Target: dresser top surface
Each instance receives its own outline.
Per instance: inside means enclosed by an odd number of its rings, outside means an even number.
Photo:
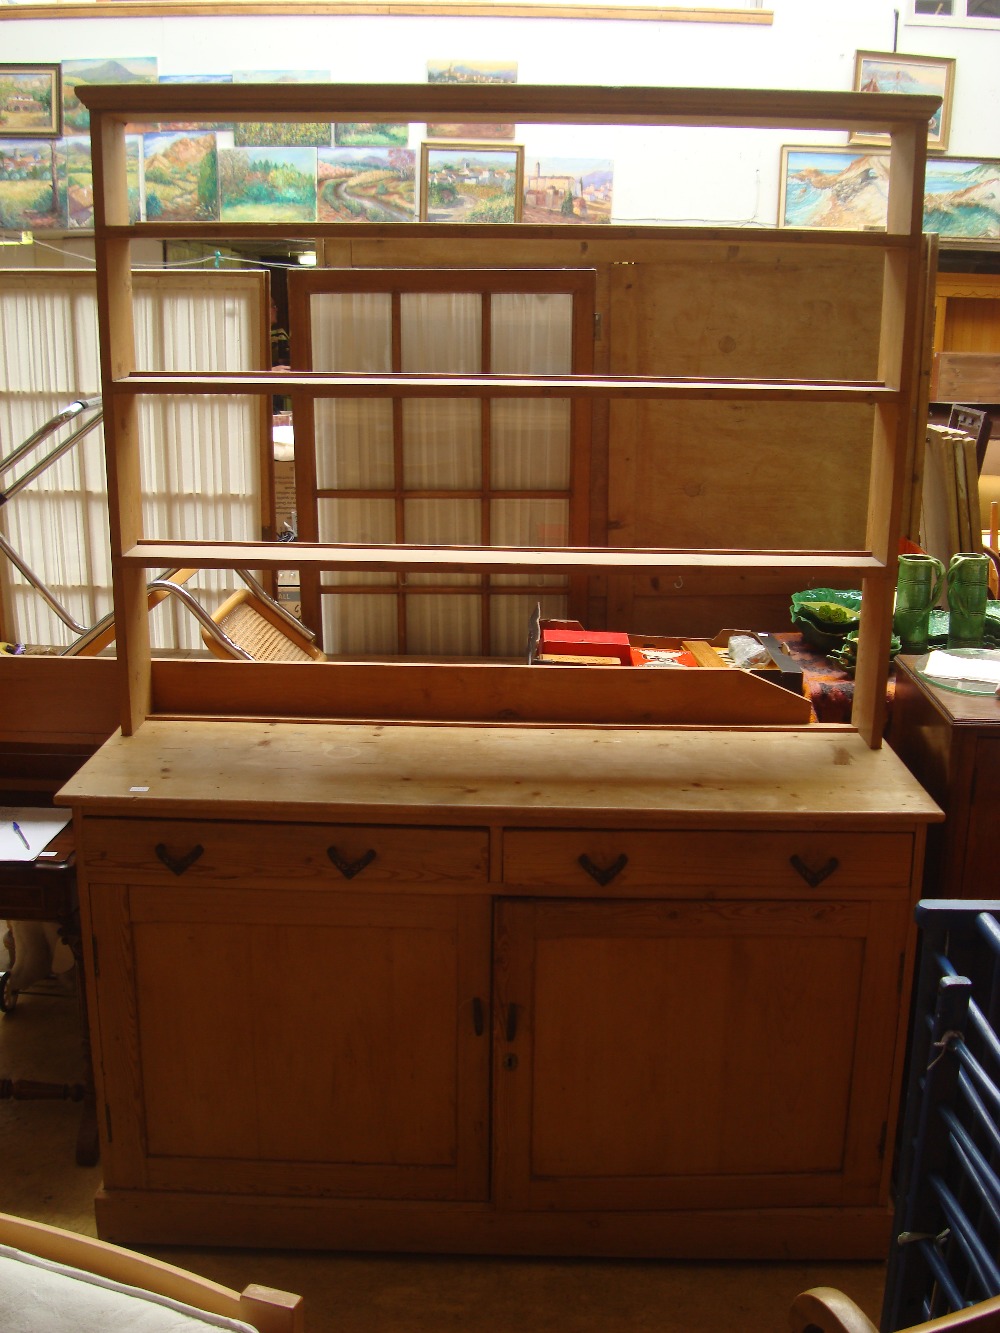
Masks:
[[[563,817],[608,824],[630,820],[667,826],[732,826],[846,819],[885,826],[908,826],[941,818],[938,807],[889,749],[870,750],[855,732],[682,730],[610,728],[270,722],[148,721],[132,737],[113,736],[60,791],[56,802],[99,814],[325,820],[330,818],[425,823],[468,823],[495,820],[550,824]]]

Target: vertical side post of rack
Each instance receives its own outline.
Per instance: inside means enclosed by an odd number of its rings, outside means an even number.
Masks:
[[[116,392],[115,383],[135,370],[135,345],[132,306],[131,244],[128,234],[109,235],[108,228],[125,228],[129,223],[128,192],[124,114],[91,110],[91,128],[95,213],[95,246],[102,391],[109,502],[109,519],[122,733],[133,735],[151,710],[151,664],[145,570],[124,568],[121,556],[143,536],[142,525],[138,405],[134,394]]]
[[[853,723],[871,748],[880,747],[886,719],[885,676],[889,659],[893,608],[907,466],[913,455],[916,404],[919,400],[915,354],[916,341],[921,327],[923,190],[927,126],[910,120],[892,125],[887,230],[888,237],[904,238],[903,243],[889,244],[885,250],[878,377],[895,392],[892,398],[875,406],[866,544],[883,567],[865,577],[862,583],[862,622],[860,630]]]

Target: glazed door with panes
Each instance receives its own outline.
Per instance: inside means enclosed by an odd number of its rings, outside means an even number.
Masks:
[[[453,546],[497,545],[533,547],[588,545],[589,472],[591,440],[589,403],[564,399],[293,397],[298,533],[302,541]],[[361,374],[551,375],[586,374],[593,370],[595,275],[592,270],[315,270],[289,276],[291,355],[294,369]],[[540,602],[544,616],[583,615],[584,582],[565,576],[393,572],[308,574],[302,581],[302,614],[329,655],[523,657],[531,612]]]

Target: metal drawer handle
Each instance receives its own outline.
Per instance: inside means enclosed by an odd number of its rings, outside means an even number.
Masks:
[[[605,868],[602,868],[592,861],[585,853],[578,858],[578,864],[599,884],[606,887],[624,868],[628,862],[627,854],[622,853],[615,861]]]
[[[184,873],[202,856],[204,849],[202,845],[198,844],[185,854],[179,857],[174,857],[163,843],[157,843],[154,849],[157,856],[160,860],[174,875],[179,876]]]
[[[837,858],[831,857],[825,865],[816,870],[811,870],[801,858],[793,854],[790,858],[790,864],[810,887],[816,888],[838,868],[839,864]]]
[[[331,845],[327,849],[328,858],[346,879],[352,879],[369,865],[376,857],[375,849],[370,849],[354,862],[350,862],[340,855],[336,847]]]

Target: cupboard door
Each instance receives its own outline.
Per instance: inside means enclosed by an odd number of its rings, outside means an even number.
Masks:
[[[488,899],[473,896],[324,894],[302,890],[115,888],[97,885],[88,894],[102,962],[98,985],[103,1079],[111,1128],[109,1184],[194,1191],[480,1200],[488,1190],[489,985],[490,923]]]
[[[884,1123],[889,1113],[906,913],[904,904],[856,902],[502,901],[496,910],[496,1196],[507,1207],[603,1209],[800,1206],[874,1203],[882,1200]]]
[[[980,736],[976,744],[974,773],[967,812],[968,826],[964,869],[962,874],[960,895],[967,898],[984,898],[993,896],[996,891],[996,869],[1000,859],[1000,827],[987,813],[1000,808],[1000,741]]]

